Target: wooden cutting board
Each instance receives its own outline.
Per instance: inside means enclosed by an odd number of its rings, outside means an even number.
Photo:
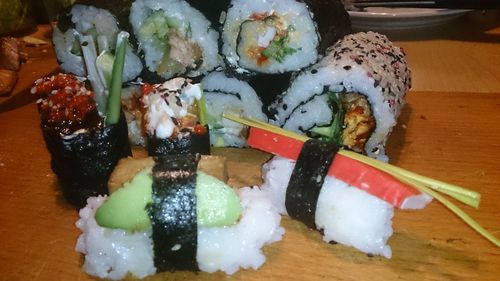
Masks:
[[[426,209],[418,211],[395,211],[393,222],[394,233],[389,242],[393,252],[393,258],[371,257],[345,246],[324,243],[319,233],[285,217],[281,220],[286,232],[282,241],[265,247],[266,263],[258,270],[242,270],[233,275],[182,272],[157,274],[145,280],[399,280],[500,280],[500,249],[483,239],[439,203],[433,202]],[[32,102],[0,113],[0,242],[2,246],[0,253],[0,280],[95,280],[81,271],[83,257],[73,250],[80,231],[73,225],[78,217],[77,212],[62,199],[55,177],[50,169],[49,158],[39,128],[36,107]],[[482,201],[480,209],[462,208],[499,238],[500,234],[500,172],[498,162],[500,155],[500,93],[464,93],[412,92],[387,146],[392,163],[421,174],[481,191]],[[216,149],[216,154],[226,154],[230,162],[230,176],[236,186],[260,184],[260,164],[270,156],[252,150]]]

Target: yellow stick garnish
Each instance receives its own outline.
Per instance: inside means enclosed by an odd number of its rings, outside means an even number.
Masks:
[[[392,165],[387,163],[381,162],[363,155],[353,152],[341,149],[338,153],[350,158],[361,162],[383,171],[393,176],[399,180],[411,186],[420,191],[428,194],[444,205],[471,227],[488,240],[498,247],[500,247],[500,241],[458,207],[437,192],[441,192],[459,201],[470,206],[477,208],[480,202],[480,195],[478,192],[423,176]],[[248,118],[241,118],[233,115],[223,114],[223,117],[245,125],[266,130],[304,142],[310,138],[291,131],[260,121]]]

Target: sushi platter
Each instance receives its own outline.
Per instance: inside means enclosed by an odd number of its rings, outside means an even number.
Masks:
[[[265,279],[310,280],[362,280],[368,278],[376,280],[418,280],[424,278],[430,280],[495,280],[499,273],[500,258],[496,247],[482,238],[440,204],[434,203],[419,212],[397,211],[393,220],[395,232],[389,242],[393,250],[393,258],[371,257],[346,246],[325,244],[319,233],[285,217],[281,220],[286,232],[282,240],[265,248],[267,260],[264,266],[258,270],[242,270],[234,275],[180,272],[155,275],[145,280],[261,280]],[[49,156],[38,129],[37,112],[34,103],[1,114],[2,135],[0,176],[2,181],[0,212],[2,249],[0,256],[0,270],[3,280],[55,280],[96,280],[81,271],[82,258],[74,249],[79,232],[75,225],[78,214],[63,198],[58,188],[56,179],[47,160]],[[499,94],[424,92],[412,92],[408,98],[408,106],[403,111],[401,121],[387,147],[390,156],[398,166],[442,180],[473,188],[481,193],[483,197],[480,209],[466,208],[467,212],[496,235],[500,230],[500,208],[498,204],[500,179],[497,161],[500,157],[497,145],[500,141],[500,132],[493,119],[485,120],[481,116],[498,116]],[[236,185],[261,184],[259,164],[270,156],[253,150],[245,150],[238,153],[230,152],[233,169],[229,171]],[[473,117],[458,123],[455,118],[467,113]],[[440,104],[448,104],[444,110]]]
[[[0,100],[0,201],[1,280],[429,280],[497,280],[500,275],[500,214],[499,125],[500,92],[425,91],[411,90],[411,68],[408,55],[385,35],[375,32],[352,32],[349,16],[339,1],[281,0],[272,1],[120,0],[110,1],[118,5],[82,0],[62,11],[56,26],[40,26],[36,35],[52,43],[28,48],[30,59],[20,71],[20,78],[11,96]]]

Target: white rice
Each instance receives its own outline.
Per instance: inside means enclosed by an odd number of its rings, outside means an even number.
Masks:
[[[211,26],[210,22],[197,10],[191,7],[186,1],[172,0],[165,0],[161,1],[153,0],[136,0],[132,5],[131,12],[129,18],[135,34],[139,41],[140,47],[144,52],[144,58],[146,66],[151,72],[155,72],[157,67],[161,61],[163,56],[163,50],[158,50],[152,43],[152,39],[138,37],[139,30],[144,22],[153,11],[163,10],[166,16],[175,20],[180,24],[179,28],[179,32],[183,34],[191,33],[191,40],[200,46],[202,51],[203,62],[198,68],[187,73],[187,76],[194,77],[205,74],[219,66],[221,61],[218,52],[218,33]],[[173,77],[175,73],[165,72],[162,77],[168,79]]]
[[[284,230],[280,225],[280,215],[265,194],[256,187],[252,188],[247,187],[239,190],[239,194],[244,211],[242,216],[237,224],[227,227],[198,227],[198,242],[197,259],[200,270],[208,272],[222,271],[228,274],[233,274],[241,268],[248,269],[257,269],[266,261],[261,249],[265,245],[281,240]],[[80,218],[75,225],[83,232],[77,240],[76,250],[86,255],[83,270],[89,274],[94,276],[116,280],[124,277],[129,273],[136,277],[140,278],[157,273],[153,260],[153,247],[151,238],[151,230],[143,232],[129,233],[125,231],[104,228],[98,225],[94,218],[97,208],[105,201],[107,197],[90,197],[87,206],[80,211]]]
[[[129,272],[133,275],[139,278],[154,274],[156,271],[153,260],[153,246],[150,239],[151,231],[129,233],[123,230],[115,229],[109,229],[99,226],[95,220],[95,212],[105,201],[107,197],[90,197],[87,201],[87,206],[79,211],[80,218],[75,224],[82,232],[77,241],[76,250],[85,255],[83,270],[87,273],[94,276],[116,280],[121,279]]]
[[[210,143],[215,146],[220,146],[221,140],[225,146],[242,147],[246,146],[246,140],[244,131],[247,127],[239,123],[221,117],[223,113],[231,114],[237,116],[251,118],[267,122],[267,117],[262,110],[262,103],[253,88],[246,82],[233,78],[229,78],[221,72],[213,72],[205,77],[201,82],[203,88],[206,105],[207,113],[216,118],[215,124],[209,123],[210,129]]]
[[[328,242],[334,241],[347,246],[351,246],[367,254],[380,255],[387,258],[391,258],[391,249],[387,242],[392,234],[392,223],[393,209],[392,205],[361,190],[327,175],[319,196],[315,216],[315,223],[318,229],[322,229],[324,233],[323,239]],[[295,164],[292,160],[280,157],[275,157],[263,167],[264,184],[260,187],[269,197],[280,212],[286,214],[285,200],[287,186]]]
[[[384,35],[369,32],[348,35],[331,48],[328,55],[317,64],[310,68],[301,72],[292,82],[288,90],[271,105],[271,111],[276,111],[275,118],[277,124],[287,129],[302,133],[315,126],[324,126],[330,124],[332,120],[332,112],[325,92],[357,92],[366,96],[371,106],[372,113],[377,126],[365,145],[365,153],[371,157],[386,161],[385,144],[390,133],[395,125],[401,109],[405,103],[404,97],[410,86],[410,72],[407,66],[404,53],[401,49],[393,45]]]
[[[223,42],[222,53],[231,67],[236,68],[238,72],[257,71],[263,73],[281,73],[291,71],[297,71],[317,61],[318,54],[317,50],[319,43],[319,36],[316,30],[316,25],[312,19],[312,15],[305,4],[299,1],[281,0],[272,1],[260,0],[246,1],[248,0],[232,0],[225,19],[222,35]],[[260,14],[277,15],[283,22],[285,26],[291,26],[294,32],[289,32],[290,40],[289,47],[296,49],[296,52],[285,57],[282,63],[272,60],[265,64],[260,65],[256,63],[255,59],[249,59],[238,54],[238,38],[240,35],[240,29],[243,22],[251,19],[253,14]],[[257,41],[261,41],[257,45],[262,45],[264,41],[269,42],[269,34],[265,33],[262,38],[253,38]],[[248,40],[256,34],[243,34],[244,40]]]

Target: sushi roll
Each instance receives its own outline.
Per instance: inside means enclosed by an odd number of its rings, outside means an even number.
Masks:
[[[258,188],[244,188],[236,191],[221,181],[198,170],[198,158],[192,154],[138,160],[145,162],[133,178],[107,197],[93,197],[88,200],[87,206],[80,211],[80,218],[75,225],[82,231],[75,249],[85,255],[83,270],[94,276],[116,280],[125,277],[128,273],[139,279],[159,272],[181,270],[211,272],[222,271],[228,274],[232,274],[242,268],[258,269],[266,260],[261,248],[266,245],[280,240],[284,231],[280,226],[280,216],[266,197]],[[119,164],[124,165],[128,160]]]
[[[71,7],[67,13],[60,13],[58,24],[53,31],[53,41],[55,53],[58,61],[63,72],[72,73],[78,76],[84,77],[89,75],[89,62],[85,59],[86,54],[81,45],[89,45],[96,57],[92,63],[96,63],[97,70],[104,81],[109,77],[116,48],[116,38],[118,33],[125,30],[128,21],[123,20],[124,16],[127,12],[121,11],[119,15],[112,14],[109,10],[90,5],[76,4]],[[131,44],[127,50],[125,61],[125,70],[123,73],[123,81],[130,81],[138,77],[141,72],[143,67],[140,59],[134,52]],[[125,6],[119,5],[116,7],[127,7],[125,2]],[[117,17],[122,18],[119,22]]]
[[[210,154],[210,142],[208,128],[201,121],[199,105],[203,93],[200,84],[195,84],[189,79],[177,77],[160,84],[144,84],[133,86],[124,92],[122,100],[130,132],[130,137],[133,143],[141,145],[145,144],[150,155],[154,156],[159,155],[183,153],[189,152],[193,153]]]
[[[51,157],[51,167],[58,178],[65,198],[71,203],[79,208],[84,206],[88,197],[107,193],[107,181],[118,160],[131,155],[131,150],[127,135],[127,127],[125,119],[122,115],[118,123],[106,126],[104,117],[99,114],[93,91],[88,90],[84,80],[71,74],[59,74],[54,76],[37,80],[30,92],[38,98],[37,103],[40,116],[40,124],[44,140]]]
[[[405,103],[405,95],[411,85],[410,71],[403,50],[390,42],[385,35],[371,32],[348,35],[334,45],[329,51],[328,55],[317,64],[303,71],[293,79],[288,90],[276,99],[269,109],[273,116],[274,122],[284,128],[310,136],[334,141],[348,148],[375,158],[387,161],[385,153],[385,144],[390,133],[395,125],[401,109]]]
[[[218,32],[211,27],[211,23],[197,10],[189,5],[187,1],[175,0],[156,1],[152,0],[135,0],[132,5],[130,15],[130,21],[132,25],[134,34],[137,39],[139,48],[142,52],[145,68],[148,73],[143,75],[144,81],[157,83],[161,80],[183,75],[190,77],[197,77],[214,69],[221,64],[218,53]]]
[[[263,105],[256,93],[249,84],[236,78],[231,78],[227,76],[222,72],[213,72],[201,80],[208,124],[209,128],[211,145],[219,147],[223,146],[240,147],[246,146],[246,133],[247,127],[238,123],[228,120],[222,117],[223,112],[239,116],[257,119],[266,122],[268,120],[262,109]]]
[[[268,1],[262,0],[254,1],[232,0],[226,14],[222,32],[222,54],[229,68],[240,74],[263,73],[281,73],[300,70],[302,68],[315,63],[318,58],[318,47],[320,43],[320,36],[317,31],[317,26],[306,4],[302,2],[293,0],[284,0]]]

